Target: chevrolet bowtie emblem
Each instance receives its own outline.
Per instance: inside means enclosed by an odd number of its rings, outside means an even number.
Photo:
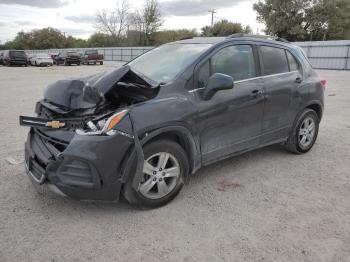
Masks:
[[[47,122],[45,125],[45,126],[57,129],[58,128],[65,126],[65,123],[63,123],[59,121],[49,121],[51,122]]]

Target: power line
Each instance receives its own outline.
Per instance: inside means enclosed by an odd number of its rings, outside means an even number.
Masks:
[[[218,12],[214,9],[211,10],[208,10],[209,13],[211,13],[211,25],[213,28],[214,22],[214,14]]]

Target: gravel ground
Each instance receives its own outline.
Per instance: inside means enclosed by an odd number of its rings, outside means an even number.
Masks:
[[[350,261],[350,85],[350,72],[338,71],[319,71],[328,81],[326,96],[326,109],[317,142],[312,151],[305,155],[299,156],[285,152],[280,146],[273,146],[226,160],[202,169],[193,177],[174,201],[162,208],[146,211],[137,210],[125,203],[84,202],[60,197],[48,192],[44,195],[37,194],[26,176],[23,163],[11,164],[5,159],[10,157],[19,162],[23,159],[23,146],[28,129],[18,126],[18,115],[33,115],[34,104],[41,96],[46,85],[58,79],[95,73],[121,64],[109,63],[103,66],[83,66],[40,68],[0,68],[0,261],[199,261]]]

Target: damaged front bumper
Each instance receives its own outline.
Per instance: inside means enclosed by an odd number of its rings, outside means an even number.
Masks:
[[[125,178],[123,171],[128,160],[135,147],[135,142],[133,136],[128,136],[121,132],[111,136],[86,136],[75,134],[69,143],[60,140],[55,136],[49,135],[45,132],[37,128],[31,128],[25,146],[25,159],[27,174],[37,189],[47,185],[54,191],[67,196],[78,199],[101,200],[115,201],[119,199],[121,188]]]

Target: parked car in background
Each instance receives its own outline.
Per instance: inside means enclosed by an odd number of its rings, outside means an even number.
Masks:
[[[0,65],[3,65],[3,52],[0,52]]]
[[[108,73],[57,82],[48,86],[41,101],[36,104],[37,117],[20,117],[20,124],[31,127],[25,147],[25,164],[29,177],[37,189],[44,184],[63,195],[81,199],[106,200],[118,200],[121,191],[130,203],[145,207],[155,207],[163,205],[172,200],[179,192],[188,176],[195,173],[199,168],[229,157],[274,144],[282,144],[290,151],[297,154],[308,153],[316,141],[324,107],[324,92],[326,81],[319,78],[301,48],[283,40],[267,37],[238,34],[227,37],[193,38],[163,45],[144,54],[122,67]]]
[[[81,63],[81,56],[78,52],[70,51],[68,52],[61,52],[56,56],[55,61],[57,65],[67,65],[69,66],[73,64],[80,65]]]
[[[86,50],[83,55],[82,58],[82,64],[92,64],[96,65],[98,62],[101,65],[103,65],[104,56],[103,54],[99,54],[97,50]]]
[[[31,65],[40,66],[51,66],[53,65],[53,61],[50,55],[48,54],[42,53],[44,54],[37,54],[31,57],[30,62]]]
[[[53,52],[55,53],[51,53],[50,55],[53,61],[53,64],[56,64],[56,60],[55,62],[57,55],[58,57],[59,52]]]
[[[24,51],[18,50],[6,50],[3,55],[3,61],[4,65],[10,66],[13,65],[21,65],[28,66],[27,57],[26,53]]]
[[[30,60],[34,57],[34,54],[32,53],[29,54],[27,53],[26,52],[27,60],[28,65],[32,65],[31,64]]]

